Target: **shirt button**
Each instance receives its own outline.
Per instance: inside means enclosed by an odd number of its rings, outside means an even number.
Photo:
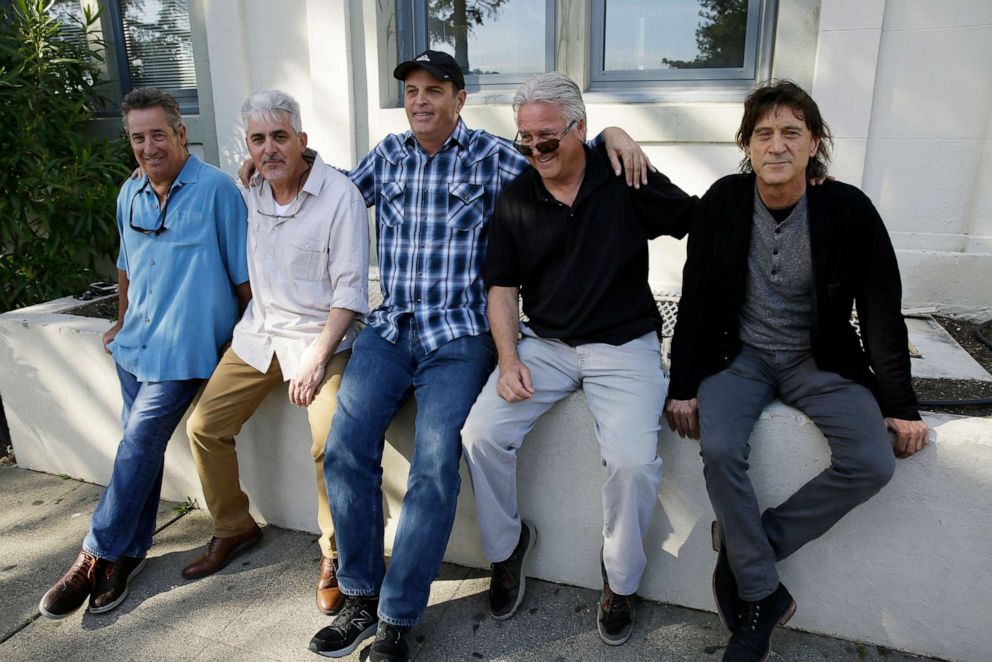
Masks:
[[[421,298],[417,298],[416,300],[419,304],[420,302],[421,304],[422,300]]]
[[[153,259],[151,260],[150,261],[150,265],[153,266],[156,264],[155,260]]]
[[[146,316],[145,321],[146,324],[150,324],[150,318],[147,318]]]
[[[141,348],[143,349],[147,349],[147,345],[142,345]]]
[[[777,249],[773,251],[773,256],[777,256],[779,253],[779,251]]]
[[[771,275],[773,276],[777,275],[777,270],[773,269],[772,271],[771,269]]]

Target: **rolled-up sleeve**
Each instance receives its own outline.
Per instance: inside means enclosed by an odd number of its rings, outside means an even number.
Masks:
[[[346,189],[341,197],[341,202],[330,224],[328,270],[333,292],[330,307],[352,310],[363,315],[368,312],[369,229],[368,213],[362,195],[351,182],[341,182]]]

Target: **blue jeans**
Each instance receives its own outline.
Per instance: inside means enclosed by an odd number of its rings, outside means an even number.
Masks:
[[[363,330],[356,341],[338,393],[338,404],[325,451],[325,478],[339,552],[338,584],[344,594],[354,596],[379,596],[379,619],[396,626],[411,626],[419,622],[428,601],[430,586],[440,567],[453,524],[460,481],[461,428],[494,363],[495,351],[490,335],[460,337],[427,354],[419,340],[415,323],[408,320],[402,323],[396,345],[385,340],[370,327]],[[413,457],[388,572],[383,557],[382,460],[385,430],[406,398],[413,393],[417,403]]]
[[[124,556],[135,558],[144,557],[152,543],[161,488],[165,449],[171,436],[202,383],[201,379],[155,382],[139,382],[135,376],[117,365],[123,400],[121,419],[123,433],[117,452],[111,477],[92,517],[90,530],[83,543],[83,550],[100,558],[115,561]]]

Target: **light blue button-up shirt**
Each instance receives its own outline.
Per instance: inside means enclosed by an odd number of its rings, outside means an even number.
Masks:
[[[147,179],[126,181],[117,199],[117,224],[120,236],[119,269],[126,272],[129,280],[128,303],[123,326],[110,346],[115,362],[143,382],[209,378],[219,359],[219,350],[229,339],[240,314],[234,286],[249,280],[246,256],[246,208],[236,184],[221,171],[190,154],[170,190],[164,223],[166,230],[158,235],[146,234],[130,228],[131,218],[135,227],[154,229],[160,217],[158,200]]]

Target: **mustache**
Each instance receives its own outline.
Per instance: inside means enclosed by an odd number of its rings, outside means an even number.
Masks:
[[[265,157],[262,162],[263,164],[272,163],[286,163],[285,159],[281,157]]]

